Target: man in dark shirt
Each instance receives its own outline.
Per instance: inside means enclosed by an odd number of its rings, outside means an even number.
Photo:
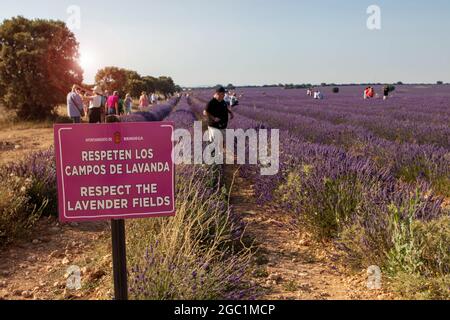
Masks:
[[[224,130],[227,128],[229,119],[231,115],[231,120],[234,116],[233,113],[229,109],[227,104],[224,99],[226,91],[223,87],[217,89],[213,99],[207,104],[204,114],[208,117],[208,126],[215,129]]]
[[[388,85],[386,85],[383,90],[383,100],[387,100],[389,96],[390,89]]]
[[[217,141],[221,141],[220,150],[221,154],[224,150],[223,146],[226,135],[226,130],[228,126],[229,118],[233,119],[234,115],[230,109],[224,99],[226,91],[223,87],[219,87],[216,91],[213,99],[207,104],[204,114],[208,119],[208,125],[209,139],[211,143]]]

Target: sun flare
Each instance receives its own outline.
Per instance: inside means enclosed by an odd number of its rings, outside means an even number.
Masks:
[[[94,53],[89,51],[81,51],[79,61],[80,65],[84,72],[87,72],[92,71],[93,67],[94,69],[97,61],[96,57]]]

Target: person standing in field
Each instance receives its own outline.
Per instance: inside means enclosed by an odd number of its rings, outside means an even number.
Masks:
[[[125,111],[126,115],[130,115],[132,113],[132,109],[133,99],[131,98],[131,94],[127,93],[124,101],[125,107]]]
[[[86,97],[89,101],[89,105],[88,112],[89,123],[92,124],[101,123],[102,121],[101,117],[102,111],[100,110],[104,109],[102,92],[98,86],[96,86],[93,91],[93,95],[91,96],[87,95]]]
[[[224,97],[224,101],[226,102],[228,106],[231,106],[230,101],[230,96],[229,92],[226,92]]]
[[[319,100],[323,100],[324,98],[324,97],[323,93],[319,90],[317,93],[317,99]]]
[[[125,112],[124,100],[119,94],[118,109],[119,115],[123,115]]]
[[[239,103],[239,102],[236,94],[235,91],[232,95],[231,93],[230,100],[230,107],[232,107],[232,108],[240,104]]]
[[[119,113],[119,95],[117,91],[115,91],[112,95],[108,97],[106,105],[107,113],[107,115],[118,115]]]
[[[318,100],[322,100],[324,97],[320,90],[318,90],[314,92],[314,99]]]
[[[82,99],[80,95],[80,89],[78,85],[73,85],[72,90],[67,96],[67,110],[68,116],[72,119],[73,123],[81,123],[81,119],[84,115],[83,103]]]
[[[88,107],[89,101],[86,96],[87,92],[85,89],[81,88],[78,94],[79,94],[82,100],[83,106],[83,118],[88,112]]]
[[[149,100],[148,96],[146,92],[142,92],[139,102],[139,106],[142,112],[144,109],[149,107]]]
[[[315,99],[319,99],[318,98],[319,91],[317,90],[315,90],[313,94],[313,98]]]
[[[367,87],[365,91],[364,92],[364,99],[369,99],[374,98],[375,94],[375,92],[373,88],[374,87]]]
[[[105,90],[103,94],[102,95],[102,100],[101,117],[101,123],[105,123],[107,111],[107,106],[106,108],[107,102],[107,100],[109,96],[110,95],[108,90]]]
[[[226,92],[225,88],[219,87],[216,91],[214,96],[212,100],[207,104],[204,114],[208,120],[208,126],[209,140],[211,143],[219,141],[222,141],[222,144],[218,146],[220,154],[223,154],[224,150],[224,139],[226,135],[226,129],[227,129],[229,120],[234,118],[233,112],[229,109],[228,105],[224,100]]]
[[[152,93],[150,100],[152,101],[150,101],[152,105],[156,105],[158,102],[158,98],[156,94],[154,93]]]
[[[383,90],[383,100],[387,100],[389,96],[390,89],[388,85],[386,85]]]

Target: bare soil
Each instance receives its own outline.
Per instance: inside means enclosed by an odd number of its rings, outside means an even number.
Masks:
[[[10,245],[0,249],[0,299],[17,300],[27,300],[36,299],[40,300],[79,299],[110,299],[111,277],[111,259],[109,243],[109,223],[93,223],[60,225],[55,218],[42,218],[33,229],[31,237],[26,239],[20,240]],[[68,270],[74,267],[80,271],[81,290],[67,289],[67,278],[72,275]]]

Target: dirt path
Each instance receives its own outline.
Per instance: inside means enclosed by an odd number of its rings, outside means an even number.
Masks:
[[[280,300],[324,300],[342,300],[393,299],[390,294],[381,290],[377,291],[371,291],[367,289],[367,272],[363,270],[357,274],[352,273],[337,262],[341,259],[339,252],[332,244],[315,243],[310,236],[299,231],[299,227],[292,224],[292,216],[278,209],[258,206],[255,202],[255,196],[251,179],[245,179],[237,174],[235,180],[231,198],[234,210],[243,214],[248,225],[247,230],[248,235],[254,240],[258,250],[254,262],[251,282],[262,288],[263,294],[259,299]],[[230,180],[238,168],[228,168],[226,174]]]
[[[42,218],[33,229],[31,237],[27,240],[22,240],[0,249],[0,299],[16,300],[21,299],[109,299],[111,285],[110,280],[111,260],[109,242],[109,227],[107,223],[96,223],[60,225],[55,218]],[[72,266],[78,267],[81,274],[81,290],[71,290],[67,288],[67,269]]]

